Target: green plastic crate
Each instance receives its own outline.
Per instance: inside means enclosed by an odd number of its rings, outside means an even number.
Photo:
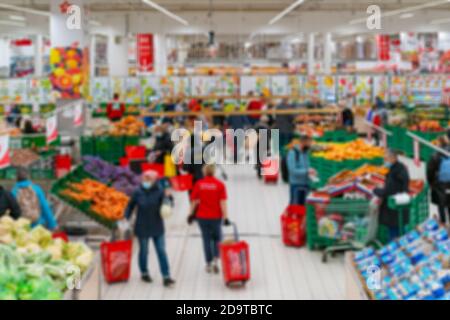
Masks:
[[[344,130],[336,130],[332,131],[326,131],[323,136],[319,138],[315,138],[314,140],[318,142],[341,142],[343,143],[353,141],[357,139],[358,139],[358,135],[355,133],[350,133]]]
[[[81,154],[82,156],[89,155],[95,155],[96,151],[95,146],[95,137],[89,136],[81,136],[80,139],[80,144]]]

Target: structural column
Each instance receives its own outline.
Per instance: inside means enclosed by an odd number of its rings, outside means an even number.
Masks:
[[[155,63],[154,73],[159,76],[165,76],[167,73],[167,69],[168,65],[167,60],[167,40],[165,35],[163,34],[155,34],[154,37],[154,53],[155,59],[154,63]]]
[[[332,60],[332,37],[331,33],[326,33],[324,36],[324,66],[323,66],[325,75],[326,74],[331,74]]]
[[[314,33],[310,33],[308,36],[308,46],[307,50],[308,56],[308,75],[313,75],[315,71],[315,60],[314,56],[315,48],[315,35]]]
[[[43,56],[44,44],[43,37],[40,33],[36,35],[34,51],[35,53],[34,58],[35,72],[35,76],[38,77],[42,77],[43,73]]]

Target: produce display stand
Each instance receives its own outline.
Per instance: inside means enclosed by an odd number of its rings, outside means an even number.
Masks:
[[[102,280],[101,273],[100,260],[98,252],[94,256],[92,263],[89,268],[85,271],[80,280],[80,289],[67,290],[64,295],[63,300],[102,300]]]
[[[363,281],[356,269],[353,261],[354,253],[352,252],[345,252],[345,275],[346,297],[347,300],[369,300],[371,299],[367,291],[366,287],[362,285]]]
[[[113,163],[118,164],[120,159],[121,158],[125,157],[125,150],[127,146],[138,146],[140,141],[140,137],[136,136],[80,136],[80,148],[81,156],[97,156],[101,158],[106,161]]]
[[[440,149],[436,146],[432,144],[432,141],[445,134],[445,131],[441,132],[429,132],[411,131],[407,131],[405,137],[407,149],[407,153],[406,154],[410,157],[414,157],[414,141],[416,141],[420,144],[419,151],[419,159],[425,162],[428,162],[434,153]]]
[[[341,142],[343,143],[353,141],[357,139],[358,139],[358,135],[359,134],[350,132],[343,130],[332,130],[330,131],[325,131],[322,137],[314,138],[315,141],[320,142]]]
[[[354,160],[349,160],[339,161],[329,160],[318,157],[310,156],[310,166],[317,170],[318,176],[320,180],[316,183],[314,185],[315,188],[319,188],[324,186],[331,177],[344,170],[357,168],[365,164],[378,165],[383,165],[383,158],[364,159]]]
[[[74,182],[79,182],[86,178],[95,180],[95,178],[83,170],[82,166],[79,166],[69,174],[55,182],[52,187],[51,192],[55,197],[62,201],[68,206],[83,214],[94,221],[103,226],[112,232],[117,228],[117,222],[102,217],[90,209],[90,202],[78,202],[62,194],[62,192],[67,184]]]
[[[125,103],[125,111],[124,116],[139,116],[140,114],[140,108],[141,104],[137,104]],[[107,115],[106,111],[108,103],[101,103],[95,108],[93,108],[92,115],[93,118],[103,118],[107,117]]]

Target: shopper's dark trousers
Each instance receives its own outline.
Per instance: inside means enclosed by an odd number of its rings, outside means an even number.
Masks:
[[[160,269],[162,275],[165,279],[170,277],[170,273],[168,260],[165,248],[165,239],[164,235],[154,237],[150,237],[153,241],[156,251],[159,263]],[[139,268],[142,275],[149,275],[148,264],[148,260],[149,242],[150,238],[138,238],[139,246],[139,257],[138,255]]]
[[[447,221],[450,222],[450,207],[439,205],[438,208],[439,215],[441,223],[445,224]]]
[[[222,239],[222,232],[221,228],[222,224],[222,219],[197,219],[200,228],[202,237],[204,252],[205,259],[207,264],[210,264],[214,258],[219,258],[219,245]]]

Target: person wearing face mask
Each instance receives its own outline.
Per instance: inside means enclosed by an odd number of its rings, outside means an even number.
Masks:
[[[391,196],[402,193],[409,193],[409,182],[410,180],[408,171],[405,165],[398,161],[398,156],[396,152],[392,150],[387,150],[385,156],[385,165],[389,170],[386,176],[383,188],[378,188],[374,190],[374,194],[379,198],[379,223],[388,227],[390,241],[400,236],[400,211],[403,216],[402,219],[403,226],[407,224],[409,220],[409,210],[393,210],[388,207],[388,198]]]
[[[161,209],[165,196],[165,192],[158,185],[157,181],[158,177],[158,173],[154,171],[147,171],[143,173],[141,186],[136,190],[130,199],[125,214],[126,219],[130,220],[133,214],[135,208],[137,208],[137,215],[134,230],[134,232],[138,239],[139,246],[138,263],[141,274],[141,279],[145,282],[152,283],[148,267],[148,249],[149,239],[153,240],[157,255],[161,272],[163,277],[163,286],[168,287],[174,285],[175,281],[171,278],[168,258],[166,253],[165,244],[165,231],[163,219],[161,216]]]
[[[306,135],[296,135],[292,141],[293,147],[287,154],[287,166],[290,189],[290,204],[295,205],[304,205],[309,191],[310,185],[309,177],[318,174],[314,169],[310,168],[309,153],[312,141],[310,137]]]

